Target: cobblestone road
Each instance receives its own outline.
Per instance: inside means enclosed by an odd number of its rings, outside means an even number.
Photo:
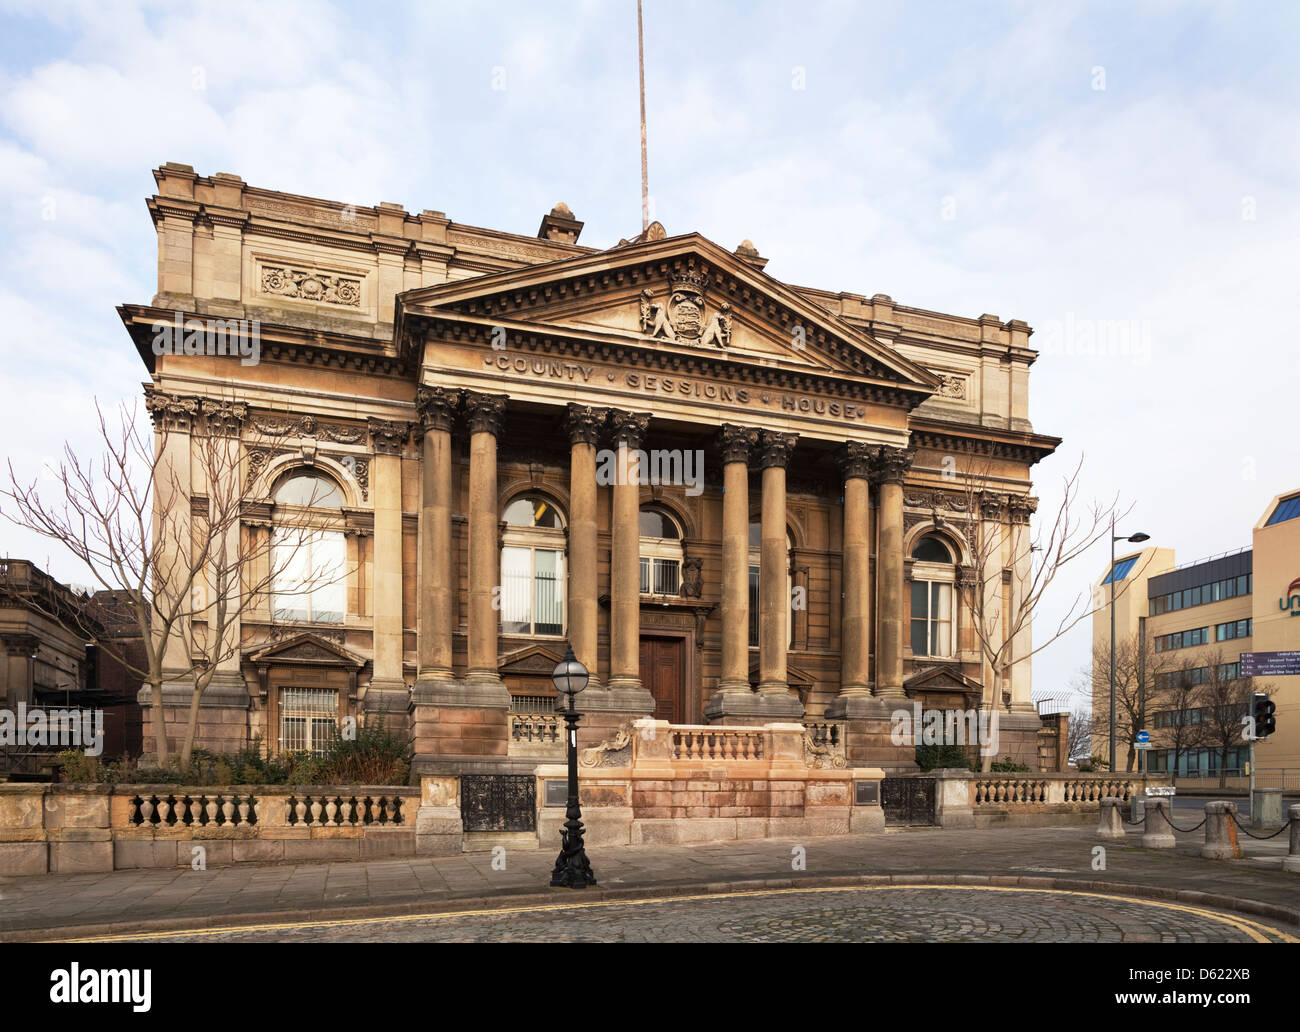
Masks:
[[[134,936],[132,941],[277,942],[638,942],[708,941],[713,942],[1219,942],[1282,941],[1288,936],[1258,920],[1197,907],[1076,892],[936,886],[770,891],[630,902],[522,907],[493,912],[424,915]]]

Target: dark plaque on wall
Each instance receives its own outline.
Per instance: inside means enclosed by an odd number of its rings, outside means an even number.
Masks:
[[[531,774],[465,774],[460,776],[462,825],[464,831],[527,832],[536,831],[536,778]]]

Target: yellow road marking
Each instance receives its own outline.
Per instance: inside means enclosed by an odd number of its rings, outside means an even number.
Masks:
[[[710,893],[621,900],[580,901],[509,907],[311,921],[240,925],[52,940],[47,942],[77,943],[143,941],[240,933],[373,925],[501,915],[511,915],[615,907],[632,907],[668,903],[779,896],[797,894],[916,890],[976,891],[1051,895],[1123,902],[1190,914],[1229,925],[1257,942],[1270,942],[1270,935],[1283,942],[1296,943],[1300,940],[1277,928],[1249,919],[1182,904],[1131,896],[1074,890],[1004,886],[933,884],[899,884],[791,888]]]

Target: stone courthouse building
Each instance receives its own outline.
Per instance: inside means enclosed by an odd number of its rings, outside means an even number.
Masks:
[[[273,595],[241,615],[240,650],[222,665],[202,704],[201,745],[226,749],[258,735],[273,748],[315,748],[338,717],[383,718],[412,732],[420,771],[517,770],[556,754],[550,672],[569,641],[593,679],[580,701],[587,743],[598,743],[638,716],[691,725],[803,721],[837,737],[851,762],[909,768],[913,748],[890,741],[891,713],[913,707],[997,711],[1000,749],[1032,765],[1039,720],[1032,705],[1029,660],[995,671],[984,660],[959,589],[975,575],[975,539],[996,541],[990,579],[1013,609],[1027,569],[1032,466],[1060,443],[1033,430],[1027,413],[1031,330],[1023,321],[938,314],[863,295],[792,286],[771,277],[751,243],[729,250],[695,233],[669,235],[660,224],[607,248],[579,243],[583,224],[561,203],[528,236],[459,224],[438,211],[356,206],[273,191],[169,162],[154,172],[158,191],[147,203],[158,234],[158,294],[118,310],[147,368],[146,404],[179,463],[196,437],[217,432],[240,440],[250,547],[309,508],[317,518],[310,563],[346,573],[312,592]],[[158,328],[177,316],[205,321],[247,320],[259,335],[257,357],[155,353]],[[190,688],[182,681],[163,699],[179,733]],[[974,505],[961,476],[978,471],[984,484]],[[1011,655],[1030,651],[1026,630]]]

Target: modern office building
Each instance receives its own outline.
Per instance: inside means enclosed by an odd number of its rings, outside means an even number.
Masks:
[[[1269,692],[1276,707],[1277,732],[1256,744],[1256,766],[1275,770],[1300,768],[1300,676],[1272,674],[1247,678],[1242,675],[1240,657],[1243,652],[1300,652],[1300,490],[1274,496],[1252,530],[1252,546],[1179,566],[1170,548],[1148,548],[1118,556],[1113,571],[1104,570],[1094,587],[1094,715],[1098,730],[1094,750],[1105,755],[1108,701],[1106,657],[1110,639],[1110,581],[1114,579],[1117,649],[1138,647],[1146,722],[1153,746],[1147,757],[1150,769],[1204,775],[1244,771],[1250,751],[1243,739],[1226,748],[1216,727],[1225,726],[1228,714],[1210,708],[1229,699],[1235,719],[1244,714],[1251,691]],[[1116,723],[1119,730],[1118,764],[1124,765],[1129,745],[1129,725],[1122,716]],[[1125,660],[1116,660],[1116,677],[1125,672]]]

